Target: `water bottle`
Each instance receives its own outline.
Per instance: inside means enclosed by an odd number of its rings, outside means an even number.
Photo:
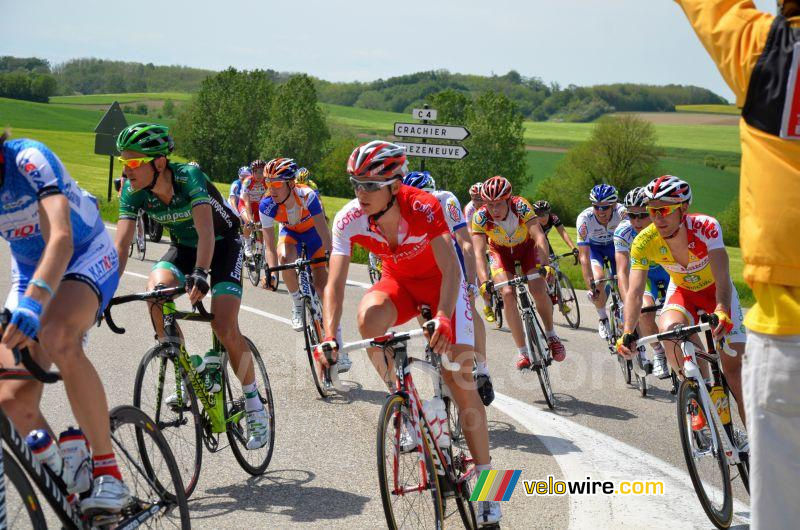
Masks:
[[[63,460],[59,451],[58,446],[47,431],[43,429],[36,429],[31,431],[26,438],[26,442],[36,459],[40,464],[48,467],[56,477],[60,477],[63,469]]]
[[[204,366],[203,374],[205,387],[206,391],[212,394],[221,391],[222,374],[221,373],[221,360],[218,353],[214,350],[209,350],[205,355],[203,360]]]
[[[201,356],[192,354],[189,358],[191,365],[195,371],[199,374],[203,373],[205,367],[204,364],[204,360]]]
[[[451,443],[447,415],[443,400],[438,397],[434,397],[429,400],[423,401],[423,412],[431,430],[431,434],[437,441],[440,448],[445,448],[449,447]]]
[[[59,446],[63,461],[63,476],[69,493],[81,493],[88,490],[91,486],[91,459],[87,440],[83,433],[80,429],[71,426],[59,435]]]
[[[730,415],[729,400],[722,386],[713,386],[710,392],[710,396],[717,409],[717,412],[723,424],[728,424],[731,420]]]

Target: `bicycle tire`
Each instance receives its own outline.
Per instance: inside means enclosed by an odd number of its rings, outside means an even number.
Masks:
[[[303,302],[303,311],[302,316],[303,332],[306,352],[312,374],[312,379],[319,395],[324,399],[330,397],[330,393],[326,391],[318,372],[318,366],[314,359],[313,350],[313,346],[320,343],[322,335],[319,322],[313,316],[313,311],[311,302],[308,298],[304,297]]]
[[[151,242],[155,243],[159,243],[163,237],[164,227],[158,222],[152,219],[148,218],[148,224],[147,222],[148,232],[148,236]]]
[[[3,487],[5,503],[5,528],[12,529],[33,528],[38,530],[47,528],[47,524],[37,495],[28,478],[20,466],[9,452],[3,447],[2,454],[2,463],[4,474],[6,478]]]
[[[128,405],[114,407],[110,412],[111,437],[119,468],[134,500],[134,504],[138,504],[138,512],[132,505],[124,509],[121,513],[123,520],[132,520],[148,514],[148,518],[141,522],[146,529],[156,515],[147,513],[158,503],[164,511],[160,517],[170,517],[170,522],[173,526],[179,521],[179,527],[186,530],[191,528],[187,500],[179,469],[169,445],[154,421],[138,408]],[[125,436],[124,428],[127,424],[133,427],[133,436],[137,441],[130,440],[130,444],[122,443]],[[139,450],[140,440],[144,440],[145,435],[150,442],[149,449],[144,452]],[[141,462],[131,460],[136,452],[143,458]],[[142,493],[140,488],[152,487],[153,493]],[[157,449],[160,459],[153,454]]]
[[[739,472],[739,476],[748,495],[750,494],[749,481],[749,452],[741,452],[740,450],[739,455],[740,462],[736,465]],[[733,422],[723,425],[730,440],[734,441],[734,425]],[[728,390],[729,400],[730,404],[730,392]]]
[[[503,324],[503,312],[504,306],[503,301],[501,295],[495,293],[492,297],[493,305],[493,309],[495,316],[495,326],[497,329],[501,329]]]
[[[631,361],[624,358],[621,354],[616,354],[617,360],[619,364],[622,374],[624,383],[630,386],[632,378]]]
[[[578,329],[580,326],[580,306],[573,286],[570,280],[563,272],[558,271],[558,282],[557,293],[559,304],[559,310],[565,318],[572,329]],[[571,310],[565,313],[562,309],[561,303],[568,307]],[[568,297],[563,297],[566,290]]]
[[[257,287],[259,283],[260,279],[261,271],[261,264],[258,255],[254,252],[252,257],[248,259],[245,257],[245,262],[247,270],[248,278],[253,286]]]
[[[640,375],[636,372],[634,372],[636,379],[637,386],[639,390],[641,397],[647,397],[647,389],[646,376]]]
[[[554,409],[555,401],[547,365],[547,359],[542,348],[541,341],[536,339],[537,330],[536,329],[537,325],[543,341],[544,337],[541,324],[538,321],[538,317],[533,312],[533,319],[530,315],[526,315],[523,319],[528,348],[533,360],[532,369],[536,372],[545,401],[549,409]]]
[[[166,381],[174,381],[177,358],[168,345],[157,345],[149,350],[142,359],[137,370],[134,384],[133,405],[140,409],[153,419],[170,446],[180,471],[186,496],[190,497],[198,482],[201,470],[203,451],[203,420],[196,395],[182,368],[177,364],[186,391],[185,402],[189,407],[180,409],[166,405],[165,400],[178,386],[174,383],[165,385]],[[161,403],[161,407],[156,407],[156,403]],[[151,375],[150,370],[156,370]]]
[[[250,339],[243,336],[252,354],[260,398],[269,418],[269,428],[270,432],[267,444],[259,449],[250,450],[246,449],[246,419],[244,413],[237,422],[229,422],[226,432],[232,451],[239,465],[249,474],[255,476],[262,475],[266,470],[271,460],[274,448],[275,436],[275,411],[271,387],[265,365],[257,349]],[[223,389],[225,398],[226,422],[234,415],[244,411],[244,396],[240,385],[237,394],[232,391],[232,380],[238,385],[239,382],[226,354],[226,365]],[[256,458],[257,463],[252,463],[246,455],[263,453],[263,457]],[[258,382],[259,374],[262,380]]]
[[[444,396],[445,409],[447,413],[449,430],[451,438],[451,444],[447,449],[450,458],[452,474],[455,479],[454,494],[459,515],[466,530],[477,530],[477,522],[473,503],[470,501],[471,491],[469,480],[461,480],[467,470],[466,462],[469,452],[461,427],[458,407],[451,398]],[[443,512],[445,520],[449,518],[446,502],[447,497],[443,495]]]
[[[137,217],[135,224],[135,233],[134,240],[137,253],[137,258],[141,261],[145,260],[146,250],[146,244],[147,234],[144,213],[140,213]]]
[[[431,448],[428,442],[431,436],[423,415],[420,410],[423,454],[421,457],[416,450],[404,453],[399,447],[400,430],[403,422],[402,417],[408,410],[408,400],[399,394],[392,394],[387,397],[381,409],[376,444],[378,475],[383,506],[388,528],[394,530],[409,528],[434,528],[441,530],[444,523],[441,491],[438,476],[435,470]],[[389,470],[392,474],[396,469],[400,473],[400,459],[409,460],[410,476],[419,478],[420,458],[424,459],[430,488],[426,490],[430,495],[430,499],[425,499],[426,495],[423,491],[406,494],[397,494],[387,481]],[[398,520],[395,516],[396,508],[400,507],[394,504],[412,496],[416,496],[420,506],[432,506],[432,511],[427,510],[426,522],[430,519],[433,524],[423,524],[418,527],[398,525]],[[399,521],[408,522],[409,517],[401,517]],[[401,477],[392,476],[392,484]],[[391,453],[387,455],[387,442]],[[421,518],[417,517],[410,522],[417,521]],[[394,460],[398,460],[397,466]]]
[[[719,441],[719,432],[713,418],[705,411],[694,380],[686,379],[681,382],[678,393],[677,405],[678,425],[682,447],[688,471],[698,499],[706,514],[714,525],[719,528],[729,528],[733,515],[733,500],[728,461],[721,446],[714,456],[713,447],[708,448],[717,465],[704,466],[704,470],[713,471],[719,469],[721,476],[721,483],[718,487],[722,490],[723,498],[719,508],[713,506],[700,475],[700,471],[694,457],[694,449],[693,444],[701,443],[700,434],[692,430],[690,415],[690,407],[699,409],[708,423],[709,428],[715,429]]]

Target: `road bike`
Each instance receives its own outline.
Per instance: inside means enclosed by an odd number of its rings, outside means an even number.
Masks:
[[[207,391],[199,364],[193,363],[185,346],[178,324],[178,320],[210,323],[213,317],[200,302],[195,305],[196,313],[177,310],[173,299],[186,292],[184,287],[165,288],[159,285],[152,291],[113,298],[105,312],[105,320],[114,333],[125,333],[124,328],[117,327],[111,317],[111,307],[135,301],[147,301],[160,305],[163,315],[165,337],[143,356],[135,377],[133,402],[151,415],[174,451],[182,475],[187,497],[193,492],[198,482],[202,460],[203,445],[211,454],[228,447],[221,444],[221,435],[225,433],[229,445],[239,465],[250,475],[261,475],[266,471],[273,453],[275,434],[275,417],[272,391],[265,365],[256,347],[249,338],[244,337],[253,358],[259,398],[268,416],[269,434],[267,443],[261,449],[247,450],[245,398],[236,376],[236,367],[231,366],[226,350],[212,331],[212,351],[220,361],[221,389],[217,392]]]
[[[522,322],[528,358],[530,362],[528,369],[536,372],[547,406],[552,410],[556,402],[548,372],[552,359],[544,331],[527,288],[528,282],[542,277],[538,272],[527,275],[516,275],[510,280],[498,283],[493,285],[493,291],[498,292],[503,286],[510,286],[514,289],[515,297]]]
[[[250,234],[249,238],[253,256],[244,258],[244,266],[247,272],[247,275],[252,285],[257,287],[259,284],[261,271],[264,269],[266,263],[265,250],[263,243],[263,235],[260,227],[251,222],[247,224],[250,229]]]
[[[411,338],[423,336],[423,328],[406,332],[390,332],[385,335],[342,345],[339,349],[340,354],[370,347],[380,347],[388,361],[393,360],[395,375],[395,389],[386,399],[380,412],[376,444],[378,474],[385,517],[389,528],[442,528],[457,513],[464,527],[471,530],[477,528],[473,504],[470,500],[470,480],[475,474],[474,462],[461,443],[440,445],[440,440],[433,434],[412,376],[412,368],[429,375],[433,383],[434,397],[444,401],[448,425],[456,423],[457,409],[448,390],[441,377],[441,368],[458,371],[461,366],[429,350],[427,361],[411,356],[407,350],[407,343]],[[323,348],[326,358],[331,361],[331,349]],[[428,332],[433,333],[433,324],[428,322]]]
[[[572,329],[578,329],[580,325],[580,309],[574,287],[569,279],[560,269],[559,263],[561,259],[568,257],[573,257],[577,266],[578,262],[578,256],[571,252],[559,255],[551,255],[550,260],[550,266],[555,269],[555,277],[547,282],[548,289],[548,293],[554,305],[564,317]]]
[[[381,258],[371,252],[368,252],[368,271],[370,279],[371,284],[374,284],[381,280],[382,274],[382,263]]]
[[[147,217],[144,210],[140,209],[137,214],[135,225],[134,237],[130,244],[129,253],[129,257],[132,256],[135,249],[137,259],[141,260],[145,260],[147,231],[146,222]]]
[[[307,259],[305,245],[303,245],[300,255],[294,263],[265,268],[267,279],[274,272],[293,269],[297,271],[298,282],[303,308],[302,319],[305,347],[314,383],[318,393],[323,398],[330,397],[334,391],[333,385],[328,370],[321,371],[319,365],[315,362],[313,352],[314,346],[320,343],[324,336],[322,304],[318,294],[314,288],[312,276],[311,265],[328,262],[328,256],[311,259]]]
[[[27,528],[44,529],[48,527],[36,490],[43,496],[64,528],[85,529],[96,527],[113,527],[119,529],[131,529],[141,527],[175,526],[184,529],[190,529],[189,513],[180,472],[167,442],[153,421],[140,409],[130,406],[117,406],[110,411],[111,440],[123,480],[130,490],[132,501],[118,514],[83,514],[74,495],[70,495],[62,478],[34,457],[24,438],[16,429],[9,417],[0,408],[0,433],[4,445],[0,462],[0,476],[5,478],[0,489],[0,528]],[[0,366],[0,380],[37,380],[48,385],[61,381],[60,373],[46,371],[32,359],[27,349],[13,349],[15,364],[24,368],[7,368]],[[0,332],[10,322],[10,313],[5,310],[0,318]]]
[[[598,292],[599,288],[603,288],[607,296],[606,309],[608,317],[608,323],[606,327],[606,340],[609,353],[617,359],[625,385],[631,385],[633,378],[642,398],[647,395],[648,385],[646,378],[651,371],[650,365],[645,366],[642,362],[642,357],[645,353],[646,347],[640,348],[633,359],[628,359],[617,353],[616,342],[622,335],[624,331],[624,321],[623,306],[618,286],[618,276],[611,273],[611,265],[609,259],[604,257],[604,271],[606,276],[590,283],[593,292]]]
[[[671,341],[679,345],[682,352],[684,377],[678,389],[677,408],[679,434],[687,468],[700,503],[712,523],[719,528],[729,528],[733,515],[733,501],[731,467],[736,467],[745,488],[749,494],[749,449],[745,447],[744,430],[734,425],[730,404],[731,391],[720,367],[719,350],[728,356],[728,348],[723,339],[717,347],[710,331],[719,324],[718,316],[711,314],[700,315],[701,323],[693,326],[679,326],[669,331],[638,339],[634,345],[644,345],[657,341]],[[692,340],[693,335],[704,332],[706,351],[697,348]],[[700,369],[698,358],[707,362],[710,367],[711,380],[707,382]]]

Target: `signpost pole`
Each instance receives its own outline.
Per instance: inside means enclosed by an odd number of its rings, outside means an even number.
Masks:
[[[107,193],[107,201],[110,202],[112,193],[113,174],[114,162],[114,157],[110,155],[109,160],[110,161],[109,168],[109,175]]]
[[[421,161],[421,171],[425,171],[425,158],[423,157]],[[429,106],[426,102],[423,106],[423,109],[427,109],[430,107]],[[427,124],[430,122],[426,119],[425,119],[421,121],[423,124]],[[421,143],[426,143],[426,138],[422,138]]]

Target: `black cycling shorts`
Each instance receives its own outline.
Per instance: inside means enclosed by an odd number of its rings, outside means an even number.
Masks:
[[[241,277],[243,264],[242,245],[239,236],[216,239],[211,265],[210,278],[211,293],[212,297],[227,294],[242,297],[242,281]],[[197,248],[176,244],[172,244],[162,258],[154,265],[153,269],[165,269],[171,271],[183,286],[185,282],[185,276],[191,274],[196,264]]]

